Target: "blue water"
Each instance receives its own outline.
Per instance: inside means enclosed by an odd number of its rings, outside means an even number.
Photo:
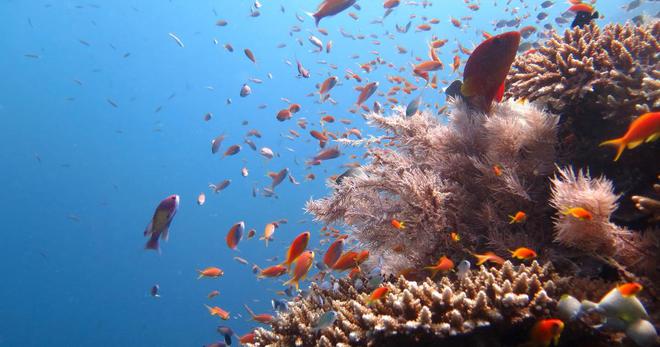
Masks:
[[[470,11],[462,1],[435,1],[432,7],[400,5],[382,24],[368,24],[384,12],[380,1],[360,1],[359,21],[352,20],[346,13],[321,21],[329,36],[318,33],[304,11],[314,11],[316,2],[263,0],[260,17],[250,18],[250,1],[107,1],[103,2],[73,1],[1,0],[0,5],[0,91],[0,138],[2,237],[0,244],[0,346],[199,346],[220,339],[215,331],[220,319],[209,316],[203,304],[217,305],[231,312],[232,319],[223,323],[242,335],[257,325],[247,321],[244,302],[258,312],[272,312],[269,302],[283,286],[276,280],[257,281],[250,269],[253,263],[268,267],[267,257],[283,257],[286,246],[302,231],[312,230],[311,247],[318,247],[320,225],[314,225],[302,209],[306,200],[328,194],[323,181],[331,175],[341,173],[353,150],[345,149],[342,157],[308,169],[303,165],[319,148],[307,132],[319,128],[320,111],[355,121],[352,125],[330,124],[326,129],[340,133],[353,126],[370,133],[359,116],[346,112],[357,99],[356,83],[342,78],[347,67],[369,81],[381,81],[380,92],[391,88],[385,77],[399,73],[383,64],[368,75],[357,65],[373,59],[377,50],[384,61],[408,69],[402,75],[413,81],[408,68],[416,56],[427,57],[426,44],[433,34],[451,40],[439,51],[446,66],[450,64],[456,39],[470,49],[481,41],[481,29],[496,34],[491,21],[511,18],[503,1],[482,1],[480,11]],[[159,202],[169,194],[180,194],[182,203],[172,225],[170,241],[162,244],[162,254],[144,250],[143,232]],[[276,231],[275,240],[267,249],[257,238],[240,242],[239,251],[228,250],[224,236],[233,223],[243,220],[260,235],[266,223],[283,218],[290,220]],[[296,187],[285,180],[276,190],[279,198],[251,197],[252,188],[270,184],[266,173],[287,167],[301,184]],[[342,83],[331,92],[338,105],[313,103],[318,97],[305,97],[331,73],[340,76]],[[596,6],[608,21],[622,21],[649,9],[648,3],[628,14],[619,10],[624,1],[604,1]],[[242,143],[247,130],[259,129],[264,137],[254,142],[273,149],[280,156],[268,161]],[[231,144],[244,145],[241,154],[223,159],[210,153],[210,140],[221,133],[227,134],[221,153]],[[286,122],[275,121],[275,113],[286,106],[281,97],[302,104],[302,111]],[[324,41],[334,41],[332,53],[312,53],[308,30]],[[217,265],[226,272],[223,278],[197,280],[196,269]],[[415,33],[422,15],[441,19],[431,32]],[[449,24],[449,17],[474,16],[468,27],[460,31]],[[533,15],[521,25],[535,24],[535,1],[512,4]],[[217,195],[209,191],[208,184],[231,178],[233,184]],[[298,79],[294,60],[298,59],[313,73],[310,79]],[[393,24],[406,25],[412,13],[418,16],[407,34],[397,33]],[[433,90],[424,92],[427,103],[444,102],[444,96]],[[343,38],[338,29],[343,27],[348,32],[367,36],[362,41]],[[569,6],[557,0],[546,23]],[[450,81],[458,77],[447,66],[438,77]],[[253,95],[239,98],[241,84],[248,82]],[[243,55],[242,48],[250,48],[257,58],[256,66]],[[299,129],[294,122],[304,116],[311,122],[307,130]],[[161,298],[150,297],[149,290],[157,282],[161,287]],[[200,191],[207,194],[207,204],[198,207],[195,200]],[[298,130],[303,136],[293,141],[287,138],[289,128]],[[211,301],[205,295],[215,288],[222,294]],[[168,34],[175,33],[186,46],[181,49]],[[418,94],[396,96],[404,105]],[[395,45],[405,46],[411,54],[397,54]],[[316,61],[323,59],[338,66],[337,71]],[[235,255],[251,261],[247,266],[235,262]],[[318,177],[312,182],[303,181],[310,171]],[[215,26],[217,19],[228,20],[228,27]],[[243,165],[250,169],[249,177],[239,175]],[[288,35],[293,25],[301,26],[301,32]],[[231,43],[236,51],[229,53],[221,45]],[[385,97],[375,96],[368,101],[385,103]],[[211,122],[202,121],[207,112],[214,113]],[[251,83],[248,78],[262,78],[263,84]],[[306,19],[302,24],[296,19],[296,12]],[[276,49],[279,42],[288,44],[286,48]]]

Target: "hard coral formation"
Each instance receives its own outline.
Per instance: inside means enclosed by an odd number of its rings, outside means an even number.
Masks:
[[[362,167],[366,175],[346,178],[340,184],[330,183],[335,192],[328,197],[308,202],[306,207],[317,219],[326,223],[344,223],[353,227],[352,236],[367,247],[375,258],[385,257],[384,271],[394,274],[410,266],[419,269],[434,262],[442,254],[466,257],[468,250],[488,249],[503,252],[512,247],[525,246],[539,249],[553,242],[547,220],[538,216],[549,215],[547,179],[554,169],[557,117],[542,111],[532,105],[509,102],[495,105],[489,115],[474,112],[460,100],[454,100],[447,123],[442,123],[427,110],[406,118],[403,108],[396,108],[391,116],[372,113],[366,116],[370,123],[389,133],[380,139],[380,146],[375,140],[365,143],[372,162]],[[509,216],[521,210],[531,217],[523,225],[509,224]],[[393,218],[406,222],[407,228],[398,230],[389,226]],[[449,231],[458,232],[462,238],[459,247],[451,239]]]
[[[592,174],[606,176],[613,181],[618,192],[622,192],[625,202],[613,217],[617,222],[644,229],[644,215],[638,212],[628,201],[631,195],[640,195],[653,181],[660,170],[660,161],[647,159],[655,157],[660,146],[656,143],[646,144],[624,154],[616,165],[612,164],[613,152],[598,146],[602,141],[621,136],[633,119],[646,112],[655,111],[660,107],[660,61],[658,57],[660,45],[660,21],[638,27],[631,24],[608,24],[601,29],[594,22],[587,26],[566,31],[563,37],[556,35],[539,47],[537,52],[518,56],[508,77],[508,97],[538,102],[561,117],[558,133],[560,139],[557,159],[560,164],[589,169]]]
[[[625,126],[633,116],[660,108],[660,63],[657,57],[660,46],[660,21],[644,26],[609,24],[601,29],[593,22],[583,28],[578,27],[566,31],[563,37],[556,34],[537,49],[536,53],[520,55],[513,64],[508,81],[509,89],[507,95],[517,98],[524,98],[531,101],[541,99],[556,113],[580,113],[581,108],[602,113],[604,118],[621,117]]]
[[[534,321],[551,316],[554,312],[558,298],[569,286],[568,279],[559,277],[553,270],[551,265],[541,266],[535,261],[529,266],[521,265],[516,268],[509,262],[505,262],[501,269],[481,267],[468,273],[463,279],[451,279],[445,276],[437,283],[428,278],[422,282],[412,282],[400,277],[396,281],[383,284],[389,288],[389,293],[380,301],[372,305],[364,305],[368,293],[358,291],[348,280],[339,280],[339,290],[323,290],[314,284],[308,297],[292,303],[289,312],[279,315],[272,325],[272,330],[259,329],[255,331],[255,346],[407,346],[411,345],[458,346],[478,345],[487,342],[489,346],[510,345],[525,342],[529,329]],[[330,310],[337,311],[337,320],[332,326],[315,333],[312,326],[317,317]],[[592,341],[597,345],[599,334],[595,334]]]

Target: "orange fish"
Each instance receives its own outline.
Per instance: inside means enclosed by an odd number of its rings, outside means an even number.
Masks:
[[[210,315],[215,316],[213,315],[218,316],[222,319],[224,320],[228,320],[230,316],[228,312],[224,310],[217,306],[211,307],[207,305],[203,305],[209,310]]]
[[[640,284],[635,282],[631,282],[629,283],[623,284],[617,287],[622,296],[626,297],[630,297],[635,295],[643,289],[643,286]]]
[[[389,289],[390,288],[384,287],[379,287],[374,290],[366,300],[366,304],[369,305],[381,299],[388,293]]]
[[[230,249],[235,250],[242,237],[245,227],[245,223],[242,221],[233,225],[228,232],[226,236],[226,241],[227,245]]]
[[[595,10],[594,9],[591,5],[584,3],[578,3],[580,4],[575,4],[568,9],[568,11],[577,12],[586,12],[591,13]]]
[[[400,0],[386,0],[383,5],[383,7],[386,9],[390,9],[399,6],[400,2]]]
[[[500,166],[496,164],[497,165],[493,165],[493,173],[498,177],[502,175],[502,170]]]
[[[211,299],[219,295],[221,293],[218,290],[214,290],[212,291],[207,295],[208,299]]]
[[[511,65],[516,55],[520,40],[520,32],[513,31],[494,36],[484,41],[478,46],[473,51],[465,65],[463,74],[464,78],[462,86],[460,88],[460,94],[472,105],[482,112],[489,112],[493,100],[500,101],[504,92],[504,84]]]
[[[319,23],[325,17],[333,16],[347,9],[355,4],[357,0],[324,0],[318,7],[316,13],[310,14],[314,19],[317,27]]]
[[[301,105],[296,103],[291,103],[293,104],[290,104],[288,109],[290,112],[295,114],[296,113],[300,111],[301,107]]]
[[[533,250],[523,247],[519,247],[521,248],[518,248],[514,251],[509,250],[513,258],[524,260],[528,259],[535,258],[537,257],[537,253]]]
[[[478,266],[488,261],[489,262],[495,263],[501,265],[506,261],[492,252],[487,252],[483,254],[472,254],[477,258],[477,262],[476,265]]]
[[[292,118],[292,112],[288,109],[283,109],[277,112],[276,118],[277,120],[282,122],[286,120],[288,120]]]
[[[344,244],[343,237],[333,242],[328,248],[323,258],[323,262],[328,268],[332,268],[337,261],[340,257],[343,250],[343,242]]]
[[[571,208],[561,212],[561,213],[565,215],[569,215],[573,216],[573,217],[583,221],[586,220],[591,221],[593,217],[591,213],[587,210],[581,207],[574,207],[572,208]]]
[[[269,223],[265,226],[264,231],[264,232],[263,236],[258,240],[264,240],[266,245],[267,248],[268,246],[268,242],[272,240],[272,235],[273,235],[275,231],[276,225],[275,223]]]
[[[203,270],[196,270],[199,274],[198,280],[205,277],[212,278],[217,278],[224,275],[224,271],[216,267],[209,267]]]
[[[332,267],[333,270],[340,272],[345,271],[352,268],[356,266],[357,262],[356,260],[359,254],[354,251],[348,251],[340,256],[335,262]]]
[[[432,60],[430,61],[424,61],[414,67],[414,70],[421,72],[435,71],[439,70],[443,68],[443,63],[439,61]]]
[[[292,277],[284,283],[285,286],[294,285],[298,290],[300,281],[305,279],[314,262],[314,258],[315,256],[313,251],[304,251],[295,261],[295,266],[292,273]]]
[[[245,50],[244,48],[244,52],[246,56],[249,59],[254,63],[256,63],[256,60],[254,55],[250,49],[246,48]]]
[[[605,146],[605,145],[617,147],[617,153],[613,161],[617,161],[626,147],[629,149],[633,149],[643,143],[647,143],[652,142],[660,138],[660,112],[650,112],[642,115],[633,121],[630,125],[627,131],[623,137],[618,138],[602,142],[599,146]]]
[[[267,277],[271,278],[274,277],[278,277],[286,273],[287,271],[287,267],[282,265],[275,265],[267,268],[263,269],[257,277],[259,278],[263,278]]]
[[[286,265],[288,269],[295,259],[302,254],[305,250],[307,246],[310,239],[310,232],[306,231],[297,236],[292,242],[289,248],[286,253],[286,258],[282,265]]]
[[[431,28],[432,27],[428,24],[424,23],[418,26],[417,27],[417,31],[429,31]]]
[[[405,222],[397,220],[398,219],[392,219],[391,221],[391,225],[395,228],[400,230],[401,229],[406,229]]]
[[[455,232],[451,232],[450,235],[451,240],[455,242],[461,241],[459,240],[461,239],[459,234]]]
[[[244,306],[252,318],[252,320],[265,324],[269,324],[274,320],[274,316],[269,314],[255,314],[245,303]]]
[[[356,104],[359,106],[363,103],[370,97],[373,95],[373,94],[377,89],[379,85],[379,82],[375,81],[376,82],[371,82],[362,87],[360,87],[360,93],[357,100]]]
[[[522,223],[527,220],[527,216],[524,211],[519,211],[514,215],[509,215],[510,219],[511,219],[509,223],[510,224],[518,223]]]
[[[451,270],[455,267],[453,261],[445,256],[442,256],[435,265],[424,267],[425,270],[429,270],[431,273],[431,279],[433,279],[438,272],[446,272]]]
[[[543,319],[545,320],[538,321],[532,328],[530,335],[530,345],[534,346],[545,347],[549,346],[552,342],[555,345],[557,345],[561,334],[564,328],[564,324],[561,320],[557,319]]]
[[[460,66],[461,62],[460,57],[457,55],[455,55],[453,59],[452,68],[454,73],[457,71]]]
[[[242,336],[240,336],[239,341],[242,344],[254,343],[254,339],[255,335],[252,331],[252,333],[248,333]]]

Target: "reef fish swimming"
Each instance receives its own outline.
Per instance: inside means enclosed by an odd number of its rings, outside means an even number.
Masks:
[[[168,240],[169,232],[169,228],[174,217],[178,209],[180,199],[178,195],[171,195],[160,202],[150,222],[144,232],[144,236],[150,237],[145,246],[145,249],[152,249],[160,252],[159,239]]]

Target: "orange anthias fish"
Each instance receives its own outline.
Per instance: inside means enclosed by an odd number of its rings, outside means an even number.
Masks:
[[[486,262],[490,262],[502,265],[505,261],[504,259],[498,256],[493,252],[487,252],[483,254],[472,254],[477,258],[477,262],[476,264],[477,266],[481,265]]]
[[[240,336],[239,341],[241,344],[254,343],[254,339],[255,335],[252,331],[251,333],[248,333],[242,336]]]
[[[528,259],[535,258],[537,257],[537,253],[533,250],[528,248],[523,247],[519,247],[514,251],[509,250],[512,255],[512,257],[517,259],[524,260]]]
[[[626,297],[630,297],[635,295],[643,289],[643,286],[640,284],[635,282],[631,282],[629,283],[623,284],[617,287],[622,296]]]
[[[518,223],[522,223],[527,220],[527,215],[523,211],[519,211],[514,215],[509,215],[510,219],[509,225],[510,224]]]
[[[254,63],[256,63],[256,59],[254,55],[250,49],[246,48],[245,50],[244,48],[244,53],[248,59],[249,59]]]
[[[268,242],[272,240],[272,235],[274,234],[276,226],[274,223],[269,223],[265,226],[264,231],[264,232],[263,236],[258,240],[264,240],[266,244],[266,247],[268,247]]]
[[[642,115],[633,121],[630,125],[627,131],[623,137],[618,138],[602,142],[599,146],[605,146],[605,145],[617,147],[617,153],[613,161],[617,161],[623,152],[625,148],[633,149],[643,143],[648,143],[657,140],[660,136],[660,112],[650,112]]]
[[[257,277],[259,278],[270,277],[278,277],[285,274],[288,270],[286,266],[280,265],[276,265],[263,269]]]
[[[431,279],[433,279],[438,272],[446,272],[451,270],[454,268],[454,264],[452,260],[445,256],[442,256],[435,265],[424,267],[426,268],[423,269],[431,271]]]
[[[332,268],[339,258],[343,250],[343,243],[344,243],[343,239],[338,239],[331,244],[328,248],[323,258],[323,262],[328,268]]]
[[[203,305],[209,310],[210,315],[215,316],[213,315],[218,316],[222,319],[224,320],[228,320],[230,316],[229,312],[226,311],[217,306],[212,307],[207,305]]]
[[[340,272],[345,271],[352,268],[356,266],[357,263],[356,260],[359,254],[354,251],[348,251],[340,256],[335,262],[332,267],[333,270]]]
[[[379,287],[374,290],[366,300],[366,304],[369,305],[381,299],[388,293],[389,289],[390,288],[384,287]]]
[[[305,279],[314,262],[314,258],[315,256],[313,251],[304,251],[295,261],[295,267],[293,268],[292,275],[291,279],[284,283],[285,286],[294,285],[298,290],[300,281]]]
[[[228,247],[233,250],[237,249],[238,244],[242,238],[245,226],[245,223],[242,221],[233,225],[228,232],[226,236],[226,242]]]
[[[214,290],[210,292],[207,296],[208,299],[211,299],[219,295],[221,293],[217,290]]]
[[[347,9],[356,3],[356,0],[324,0],[319,6],[316,13],[310,14],[314,18],[317,28],[319,23],[324,17],[333,16]]]
[[[217,278],[223,275],[224,275],[224,271],[216,267],[209,267],[207,268],[203,270],[196,270],[199,274],[198,280],[205,277],[212,278]]]
[[[306,231],[297,236],[292,242],[289,248],[286,253],[286,257],[283,263],[288,269],[296,258],[302,254],[305,250],[307,246],[310,239],[310,232]]]
[[[587,220],[591,221],[593,217],[591,213],[587,210],[581,207],[574,207],[572,208],[571,208],[561,212],[562,214],[566,215],[570,215],[582,221]]]
[[[145,249],[153,249],[160,252],[159,243],[159,238],[167,241],[169,233],[169,228],[174,217],[178,209],[180,199],[178,195],[171,195],[162,200],[156,209],[150,223],[144,231],[144,235],[150,237],[145,246]]]
[[[405,229],[405,223],[396,219],[392,219],[391,221],[391,225],[395,228],[400,230],[401,229]]]
[[[451,232],[450,235],[451,240],[455,242],[457,242],[461,240],[461,238],[459,234],[455,232]]]
[[[273,315],[267,314],[255,314],[245,303],[244,306],[254,321],[265,324],[269,324],[273,321],[274,317]]]
[[[493,100],[501,101],[504,91],[504,84],[511,65],[515,58],[520,41],[520,32],[513,31],[494,36],[484,41],[478,46],[474,50],[468,59],[465,65],[463,75],[463,82],[458,93],[454,92],[450,94],[460,94],[474,107],[479,111],[487,113],[490,111]]]
[[[546,347],[553,343],[557,345],[561,334],[564,328],[564,324],[561,320],[557,319],[543,319],[545,320],[538,321],[532,328],[530,335],[530,346]]]

